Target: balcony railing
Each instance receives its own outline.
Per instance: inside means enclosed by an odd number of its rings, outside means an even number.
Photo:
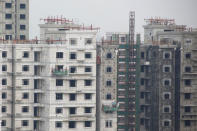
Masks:
[[[64,76],[68,74],[68,71],[66,69],[62,70],[59,70],[53,69],[52,72],[53,75],[58,76]]]
[[[102,107],[103,111],[107,113],[111,113],[117,111],[119,107],[118,106],[114,101],[111,105],[104,105],[103,103]]]

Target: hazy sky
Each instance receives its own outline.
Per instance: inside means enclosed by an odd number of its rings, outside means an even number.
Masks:
[[[82,23],[89,25],[92,24],[98,27],[100,27],[102,32],[128,32],[129,15],[129,11],[135,11],[136,15],[136,33],[143,33],[143,29],[142,27],[145,23],[144,18],[156,17],[169,18],[174,18],[177,24],[184,24],[190,27],[197,27],[197,0],[30,0],[30,38],[34,38],[35,36],[39,36],[39,29],[38,25],[40,22],[40,18],[45,18],[48,16],[65,16],[66,18],[77,19]]]

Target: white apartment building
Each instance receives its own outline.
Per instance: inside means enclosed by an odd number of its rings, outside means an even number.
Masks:
[[[27,40],[29,39],[29,0],[0,0],[0,39],[8,40],[8,39]]]
[[[96,131],[96,38],[97,30],[84,28],[81,30],[75,28],[71,28],[72,24],[70,24],[69,29],[64,30],[57,27],[58,23],[47,23],[42,25],[41,26],[41,35],[45,36],[41,42],[36,41],[27,43],[20,43],[16,44],[8,42],[0,43],[0,80],[2,99],[2,131],[7,131],[11,130],[20,131],[67,131]],[[47,30],[51,36],[52,35],[54,39],[46,40],[47,36]],[[62,28],[66,28],[66,24],[59,24]],[[53,28],[50,33],[50,27],[54,27]],[[42,27],[45,27],[44,31]]]

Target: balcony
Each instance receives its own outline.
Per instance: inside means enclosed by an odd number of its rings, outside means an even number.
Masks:
[[[65,76],[69,73],[68,72],[66,69],[60,70],[53,69],[52,71],[52,75],[57,76]]]
[[[104,105],[103,103],[102,108],[105,113],[112,113],[118,110],[118,107],[116,103],[114,102],[110,105]]]

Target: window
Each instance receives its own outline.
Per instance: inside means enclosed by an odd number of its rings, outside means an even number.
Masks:
[[[7,79],[2,79],[2,85],[7,85]]]
[[[74,67],[70,67],[70,73],[76,73],[77,69],[76,71],[76,67],[72,66]]]
[[[91,113],[93,111],[91,109],[93,108],[89,107],[85,107],[84,110],[85,113]]]
[[[61,107],[57,107],[56,110],[56,114],[62,114],[63,110]]]
[[[164,107],[163,111],[165,112],[163,113],[170,113],[170,107]]]
[[[27,65],[23,65],[22,70],[23,71],[29,71],[29,66]]]
[[[142,64],[141,68],[141,72],[144,72],[144,66]]]
[[[171,72],[170,67],[171,66],[164,66],[164,68],[163,72]]]
[[[191,126],[191,121],[190,120],[186,120],[184,121],[185,125],[184,123],[185,127],[187,127]]]
[[[87,38],[86,40],[85,38],[85,44],[92,44],[92,39],[91,38]]]
[[[191,57],[191,53],[186,53],[185,56],[186,59],[190,59]]]
[[[26,4],[20,4],[20,9],[25,9],[26,8]]]
[[[188,79],[184,80],[185,87],[186,86],[191,86],[191,80],[189,79]]]
[[[12,28],[12,24],[6,24],[5,27],[6,30],[11,30]]]
[[[76,87],[77,83],[77,81],[75,80],[71,80],[69,81],[70,87]]]
[[[164,121],[164,126],[166,127],[170,126],[170,122],[168,121]]]
[[[5,8],[12,8],[12,3],[5,3]]]
[[[126,38],[125,37],[121,37],[121,42],[126,42]]]
[[[185,106],[184,109],[185,113],[191,112],[191,107],[189,106]]]
[[[170,59],[171,56],[169,52],[164,52],[163,58],[166,59]]]
[[[23,58],[29,58],[29,52],[25,51],[24,53],[23,51]]]
[[[191,99],[191,93],[185,93],[184,95],[185,99]]]
[[[20,19],[24,19],[22,20],[26,19],[26,15],[24,14],[20,14]]]
[[[70,39],[70,44],[72,45],[76,45],[77,44],[77,40],[73,38]]]
[[[106,86],[112,86],[112,81],[111,80],[107,80],[106,82]]]
[[[165,100],[170,99],[170,94],[168,93],[166,93],[165,92],[164,97]]]
[[[85,95],[84,93],[85,100],[90,100],[92,96],[91,95],[90,93],[86,93]]]
[[[107,53],[106,57],[107,59],[111,59],[112,57],[112,53]]]
[[[92,54],[90,53],[85,53],[85,58],[88,59],[92,58]]]
[[[22,108],[22,112],[25,113],[29,112],[29,107],[27,106],[23,106]]]
[[[112,67],[107,67],[106,70],[107,74],[108,73],[112,72]]]
[[[56,93],[56,100],[63,100],[63,94],[61,93]]]
[[[12,40],[12,35],[5,35],[5,39],[8,40]]]
[[[69,121],[69,128],[76,128],[76,122],[74,121]]]
[[[140,80],[141,85],[144,85],[144,79],[142,77]]]
[[[145,109],[144,105],[141,105],[140,108],[141,112],[144,112],[144,107]]]
[[[62,122],[60,121],[56,121],[55,123],[55,127],[58,128],[62,128]]]
[[[20,30],[26,30],[26,25],[20,25]]]
[[[109,92],[106,96],[107,101],[108,100],[111,100],[111,94]]]
[[[63,58],[63,52],[56,52],[56,58]]]
[[[27,120],[22,120],[22,126],[28,126],[29,125],[29,121]]]
[[[76,108],[74,107],[70,107],[69,110],[69,114],[71,115],[76,114]]]
[[[1,122],[1,126],[6,126],[6,120],[2,120]]]
[[[7,51],[2,51],[2,58],[6,58],[7,56]]]
[[[72,60],[76,59],[76,53],[72,52],[74,53],[70,53],[70,59]]]
[[[5,14],[5,18],[7,19],[11,19],[12,18],[12,14]]]
[[[2,65],[2,71],[7,71],[7,65]]]
[[[140,124],[143,125],[144,125],[144,118],[141,118],[140,120]]]
[[[75,101],[76,99],[76,94],[70,94],[69,97],[70,101]]]
[[[6,106],[2,106],[2,111],[1,109],[2,113],[5,113],[7,110]]]
[[[169,80],[164,80],[164,86],[170,86],[171,85],[171,81]]]
[[[185,72],[191,72],[191,67],[187,66],[186,68],[185,66]]]
[[[6,92],[2,92],[2,99],[6,99],[7,97],[7,93]]]
[[[91,121],[85,121],[84,126],[87,127],[91,127]]]
[[[26,36],[24,35],[20,35],[20,40],[25,40],[26,38]]]
[[[91,72],[91,67],[85,67],[85,72]]]
[[[143,92],[140,93],[140,98],[144,99],[145,95],[145,93]]]
[[[112,120],[106,120],[105,123],[105,127],[107,128],[111,128],[112,126]]]
[[[28,99],[29,97],[29,93],[23,93],[23,97],[22,98],[24,99]]]
[[[27,79],[23,79],[23,85],[29,85],[29,80]]]
[[[144,59],[145,57],[144,53],[145,54],[146,53],[142,52],[141,53],[141,59]]]
[[[63,86],[63,79],[56,79],[56,86]]]
[[[92,80],[84,80],[85,84],[83,85],[88,86],[92,86]]]

